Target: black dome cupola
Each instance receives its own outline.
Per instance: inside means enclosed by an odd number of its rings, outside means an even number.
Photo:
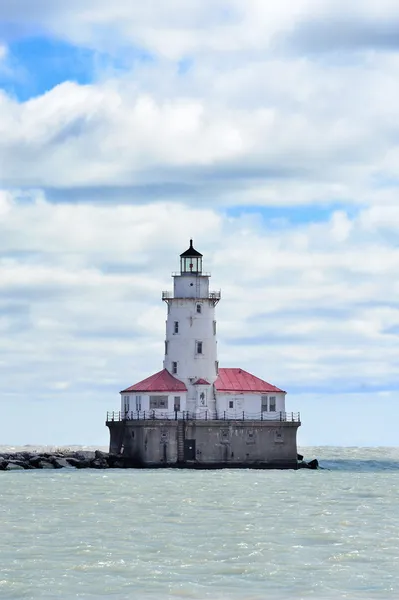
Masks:
[[[180,256],[181,262],[181,274],[197,274],[197,275],[202,273],[202,254],[195,250],[193,246],[193,241],[194,240],[190,239],[190,247],[184,252]]]

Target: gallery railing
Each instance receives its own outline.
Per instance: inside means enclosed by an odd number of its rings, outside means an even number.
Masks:
[[[220,290],[218,291],[212,291],[208,293],[208,299],[218,301],[221,299],[221,292]],[[162,300],[176,299],[177,298],[172,291],[162,291]]]
[[[300,412],[269,412],[249,413],[245,411],[240,412],[224,411],[203,411],[199,414],[187,411],[177,411],[169,412],[158,409],[146,411],[135,411],[123,412],[119,411],[107,412],[106,422],[137,420],[172,420],[195,421],[217,420],[240,421],[259,421],[300,422]]]

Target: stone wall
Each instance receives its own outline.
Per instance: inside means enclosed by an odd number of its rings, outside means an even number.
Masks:
[[[296,468],[297,460],[297,431],[299,423],[295,422],[235,421],[168,421],[141,421],[107,422],[111,434],[110,453],[122,453],[140,466],[165,466],[179,464],[193,467],[242,466],[256,466],[288,468]]]

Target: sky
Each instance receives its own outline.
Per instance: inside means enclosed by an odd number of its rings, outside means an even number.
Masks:
[[[217,309],[219,366],[243,368],[287,391],[287,410],[301,413],[298,445],[398,446],[399,334],[399,36],[398,0],[278,0],[168,0],[127,3],[123,0],[0,0],[0,408],[0,444],[107,445],[106,411],[119,409],[119,391],[162,368],[166,312],[160,293],[172,288],[171,273],[179,268],[179,254],[187,248],[190,236],[204,256],[204,270],[212,272],[211,287],[223,293]]]

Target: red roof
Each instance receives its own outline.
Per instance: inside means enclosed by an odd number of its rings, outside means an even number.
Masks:
[[[120,393],[131,392],[181,392],[188,391],[184,383],[171,375],[167,369],[163,369],[163,370],[121,391]]]
[[[206,380],[202,378],[198,379],[194,384],[195,385],[210,385],[210,383]]]
[[[286,393],[284,391],[257,377],[240,368],[220,368],[219,371],[218,377],[215,382],[215,387],[218,392],[232,393],[255,392],[253,393],[280,392]]]

